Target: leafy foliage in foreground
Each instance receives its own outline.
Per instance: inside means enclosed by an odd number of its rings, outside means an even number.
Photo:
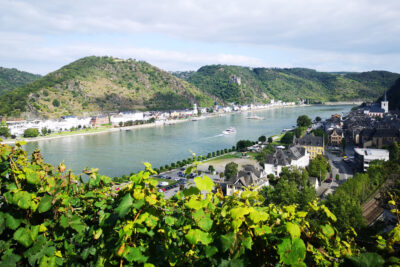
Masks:
[[[35,151],[30,161],[20,143],[14,147],[0,144],[0,191],[2,198],[0,202],[0,266],[27,265],[54,266],[61,265],[73,266],[139,264],[147,266],[159,265],[234,266],[252,265],[256,266],[281,264],[296,266],[316,266],[341,264],[347,258],[357,262],[369,256],[361,253],[354,243],[352,234],[340,235],[332,225],[336,218],[326,207],[315,202],[309,203],[307,210],[297,210],[296,205],[280,206],[273,205],[263,206],[264,198],[255,191],[245,191],[240,196],[226,197],[218,190],[212,194],[214,183],[207,177],[194,179],[196,186],[178,193],[174,198],[167,200],[157,190],[155,181],[149,177],[153,172],[147,163],[146,170],[130,177],[130,183],[118,192],[114,191],[112,180],[108,177],[97,174],[96,170],[84,170],[84,174],[90,176],[87,182],[67,171],[64,164],[60,164],[57,169],[43,162],[40,152]],[[320,220],[318,225],[311,225],[308,221],[309,212],[319,212]],[[378,254],[372,255],[382,260]]]

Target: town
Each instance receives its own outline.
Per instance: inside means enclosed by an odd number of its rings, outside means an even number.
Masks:
[[[215,154],[222,156],[225,160],[202,158],[197,168],[198,174],[190,173],[184,174],[185,168],[184,164],[176,164],[177,168],[161,169],[158,177],[162,179],[171,179],[177,181],[170,183],[164,182],[159,185],[161,191],[168,198],[177,193],[179,189],[189,188],[193,183],[193,178],[198,175],[207,175],[229,196],[240,193],[246,190],[262,190],[266,187],[276,184],[280,177],[289,171],[308,170],[309,177],[306,184],[315,188],[317,196],[323,199],[334,193],[334,191],[355,174],[365,172],[373,161],[389,161],[389,147],[400,140],[400,121],[399,114],[393,111],[389,112],[386,95],[380,104],[375,103],[370,105],[363,104],[359,107],[354,107],[347,115],[334,114],[324,121],[317,117],[313,122],[306,116],[300,116],[298,120],[298,128],[285,130],[282,135],[268,138],[260,137],[258,141],[242,146],[238,143],[234,150],[227,151],[232,157],[223,156],[223,152]],[[368,224],[372,224],[378,220],[382,220],[384,216],[388,216],[384,209],[378,205],[378,201],[374,197],[363,205],[363,215]],[[297,134],[297,130],[306,127],[305,132]],[[260,157],[264,151],[268,151],[265,155]],[[248,155],[255,155],[253,159]],[[379,196],[379,190],[375,193]]]
[[[194,103],[193,109],[165,111],[149,111],[143,112],[133,111],[111,112],[89,117],[78,117],[71,115],[67,115],[57,119],[39,119],[27,120],[23,118],[7,118],[4,116],[0,116],[0,121],[3,122],[3,127],[9,127],[3,136],[14,139],[20,137],[35,137],[39,135],[46,135],[52,133],[70,132],[87,129],[96,128],[101,126],[122,127],[133,126],[148,123],[153,123],[156,125],[170,124],[187,119],[193,118],[193,120],[201,119],[208,115],[216,115],[225,113],[246,111],[284,107],[295,106],[296,102],[284,102],[280,100],[276,101],[273,98],[269,104],[259,104],[239,105],[233,104],[225,106],[221,106],[216,101],[214,107],[198,107]],[[298,104],[302,104],[305,102],[300,100]]]

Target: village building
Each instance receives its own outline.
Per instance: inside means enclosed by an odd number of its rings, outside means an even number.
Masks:
[[[262,174],[262,170],[258,169],[252,165],[245,165],[242,170],[239,171],[236,176],[231,179],[227,181],[222,182],[221,185],[222,189],[227,196],[231,196],[238,191],[239,193],[243,191],[247,188],[252,187],[253,190],[258,190],[265,186],[269,186],[269,182],[267,178],[263,178]]]
[[[331,130],[328,130],[327,135],[328,135],[329,143],[332,146],[337,146],[341,145],[343,137],[344,137],[342,129],[338,128],[335,128]]]
[[[96,116],[92,117],[90,123],[93,127],[97,127],[102,125],[104,124],[108,124],[110,123],[109,116],[107,115],[103,115],[99,116]]]
[[[367,148],[369,149],[361,148],[356,148],[354,149],[355,155],[354,153],[355,161],[357,168],[361,171],[366,171],[370,165],[371,162],[375,160],[379,160],[388,161],[389,159],[389,151],[385,149],[373,149]]]
[[[267,155],[264,164],[264,176],[271,174],[278,177],[281,172],[283,167],[289,167],[304,168],[309,165],[310,155],[304,147],[297,146],[293,146],[288,149],[284,149],[281,147],[276,148],[275,153],[271,155]]]
[[[399,142],[400,140],[400,131],[399,129],[395,129],[373,128],[365,128],[367,129],[363,129],[360,133],[360,140],[359,144],[364,148],[370,148],[372,147],[377,148],[381,148],[384,146],[389,146],[395,142]]]
[[[306,148],[308,153],[310,154],[310,159],[314,159],[317,155],[324,155],[325,153],[325,146],[323,137],[319,136],[310,135],[306,135],[303,137],[298,139],[294,138],[294,143],[299,146]]]

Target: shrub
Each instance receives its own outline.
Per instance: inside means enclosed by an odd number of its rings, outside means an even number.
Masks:
[[[23,136],[26,137],[36,137],[40,134],[39,133],[38,129],[34,128],[29,128],[25,130]]]

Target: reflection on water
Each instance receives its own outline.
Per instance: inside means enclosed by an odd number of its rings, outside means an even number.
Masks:
[[[190,121],[173,125],[161,126],[150,128],[137,129],[129,131],[120,131],[84,136],[72,136],[58,139],[27,143],[26,148],[30,153],[36,148],[40,149],[46,162],[57,164],[64,160],[67,166],[79,173],[87,166],[91,168],[100,168],[100,173],[111,176],[119,176],[143,169],[143,162],[150,162],[156,167],[187,158],[191,155],[189,151],[193,151],[198,155],[203,155],[218,150],[232,147],[239,139],[246,139],[255,140],[261,135],[269,136],[281,133],[282,129],[294,126],[299,115],[306,114],[314,119],[317,115],[325,119],[334,113],[348,112],[352,106],[314,106],[310,107],[302,107],[288,108],[242,113],[238,113],[196,121]],[[230,127],[235,127],[238,132],[228,135],[221,135],[222,131]],[[265,118],[265,120],[246,119],[253,114]]]

